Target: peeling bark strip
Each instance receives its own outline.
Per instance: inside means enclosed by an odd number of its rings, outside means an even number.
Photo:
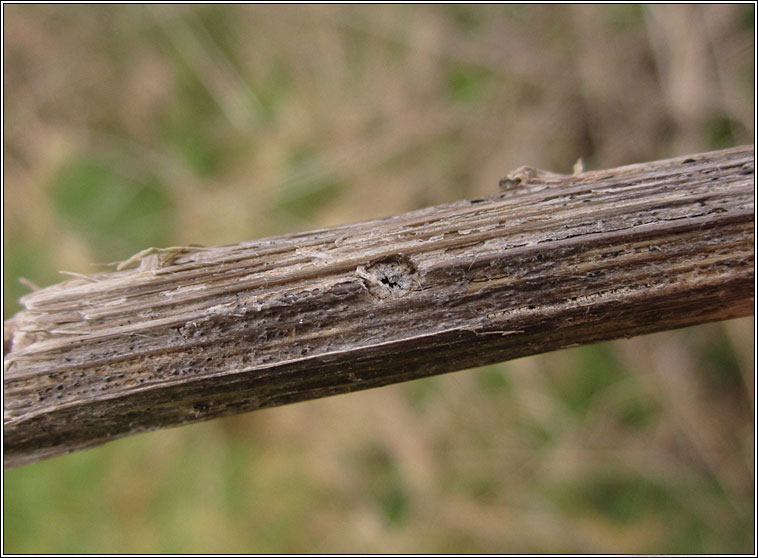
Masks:
[[[565,176],[522,167],[501,182],[503,191],[487,198],[456,202],[379,220],[213,248],[185,247],[143,251],[114,271],[71,280],[29,294],[22,299],[25,309],[4,324],[5,357],[4,400],[4,467],[10,468],[91,446],[134,433],[393,383],[588,343],[748,315],[753,312],[754,254],[754,152],[751,145],[732,149],[600,171]]]

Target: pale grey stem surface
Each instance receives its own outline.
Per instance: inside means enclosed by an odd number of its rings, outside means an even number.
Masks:
[[[523,167],[501,181],[502,191],[486,198],[460,201],[372,221],[212,248],[184,247],[145,250],[113,271],[69,280],[23,297],[24,310],[4,323],[4,464],[6,469],[100,444],[130,434],[413,379],[578,345],[753,314],[754,300],[754,152],[751,145],[606,170],[560,175]]]

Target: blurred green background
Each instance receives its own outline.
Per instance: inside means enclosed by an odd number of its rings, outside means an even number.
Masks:
[[[579,156],[591,170],[754,142],[754,5],[468,6],[148,6],[4,5],[4,318],[19,310],[20,276],[42,287],[63,279],[58,270],[88,273],[149,246],[219,244],[383,216],[496,191],[498,179],[521,164],[568,173]],[[544,355],[454,374],[143,435],[4,473],[4,552],[9,553],[295,552],[420,553],[751,553],[754,548],[754,399],[753,318],[748,318]]]

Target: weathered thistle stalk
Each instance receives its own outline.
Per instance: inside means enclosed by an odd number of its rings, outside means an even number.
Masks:
[[[754,151],[748,146],[601,171],[564,176],[522,167],[501,183],[505,190],[489,197],[427,208],[390,218],[212,248],[175,248],[141,253],[114,271],[75,279],[30,293],[22,299],[25,309],[5,323],[4,432],[5,468],[13,467],[92,446],[127,435],[267,407],[389,384],[573,346],[748,315],[754,307]]]

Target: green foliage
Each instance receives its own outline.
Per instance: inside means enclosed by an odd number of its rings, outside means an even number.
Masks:
[[[387,524],[401,526],[406,520],[409,513],[409,500],[403,482],[401,474],[389,453],[381,447],[369,447],[359,455],[357,461],[358,466],[371,480],[370,493]]]
[[[299,148],[292,151],[289,160],[289,167],[290,173],[288,179],[280,185],[276,192],[276,196],[272,204],[274,209],[287,215],[301,219],[311,219],[320,211],[337,200],[342,193],[347,189],[347,185],[331,173],[322,170],[313,150],[306,148]]]
[[[611,6],[606,13],[606,21],[608,26],[619,31],[624,31],[636,27],[644,23],[644,6],[631,4],[620,4]]]
[[[482,98],[488,90],[492,86],[493,80],[492,72],[482,66],[470,65],[456,65],[449,72],[447,78],[447,93],[454,102],[469,103],[482,100]]]
[[[98,531],[114,519],[115,503],[101,497],[103,493],[103,471],[107,464],[106,455],[102,452],[80,452],[61,462],[44,462],[4,473],[4,509],[3,526],[6,549],[18,549],[13,552],[46,552],[79,553],[86,552],[98,538]],[[76,497],[72,497],[71,486],[79,487]],[[52,527],[40,530],[41,524]],[[98,522],[92,523],[94,517],[98,517]]]
[[[554,444],[557,437],[557,432],[544,425],[530,417],[520,416],[514,419],[513,427],[518,436],[519,441],[528,446],[537,450],[544,449]]]
[[[172,231],[172,200],[164,185],[157,179],[151,176],[130,176],[120,173],[113,167],[92,159],[78,158],[65,163],[55,175],[50,191],[54,208],[67,224],[79,233],[101,261],[123,258],[147,246],[167,244]]]
[[[678,502],[670,495],[666,489],[644,478],[638,477],[626,478],[614,475],[610,478],[596,478],[579,487],[576,496],[577,501],[619,523],[632,523],[651,513],[660,513],[662,509],[673,506],[679,508]]]
[[[650,397],[643,393],[637,386],[628,381],[623,387],[629,392],[622,400],[618,402],[615,413],[616,417],[620,424],[631,429],[642,430],[651,425],[651,422],[660,414],[661,410]]]
[[[481,369],[476,372],[476,380],[483,394],[495,397],[503,392],[508,393],[512,392],[513,386],[506,373],[499,366],[488,366]]]
[[[4,300],[3,309],[4,319],[9,318],[22,308],[18,302],[18,298],[29,292],[29,288],[19,282],[17,278],[23,278],[31,281],[38,286],[45,286],[51,284],[60,279],[53,266],[53,256],[49,243],[31,235],[20,232],[6,230],[3,240],[3,294]]]
[[[706,126],[706,133],[709,145],[714,149],[722,149],[734,145],[734,130],[735,122],[725,116],[721,115],[710,118]]]
[[[696,356],[698,367],[698,372],[706,388],[713,396],[724,397],[731,394],[735,395],[743,391],[745,386],[745,378],[736,354],[724,332],[714,327],[709,327],[707,331],[708,335],[700,335],[692,341],[691,349]]]
[[[467,35],[475,34],[479,28],[483,25],[484,16],[481,12],[473,9],[469,6],[457,4],[446,4],[445,8],[453,23],[459,27]]]
[[[435,377],[429,377],[404,383],[402,388],[406,399],[413,408],[418,411],[422,411],[440,397],[441,393],[439,383],[439,379]]]
[[[561,374],[554,374],[550,375],[554,382],[554,387],[561,398],[573,411],[580,415],[584,414],[592,404],[596,396],[619,380],[622,376],[622,372],[614,355],[606,343],[579,348],[571,353],[576,363]]]

